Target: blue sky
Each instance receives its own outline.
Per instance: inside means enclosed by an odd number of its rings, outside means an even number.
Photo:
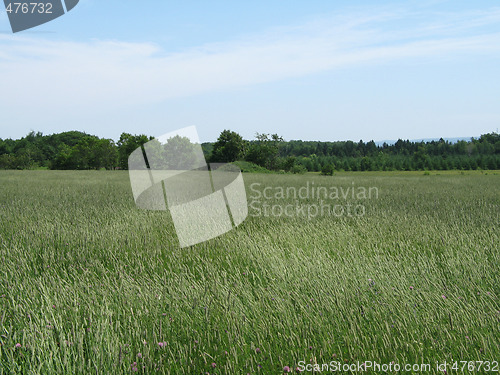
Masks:
[[[500,6],[497,1],[409,1],[405,2],[339,1],[189,1],[177,2],[110,0],[81,0],[78,6],[60,19],[27,31],[12,35],[5,11],[0,12],[0,138],[20,138],[33,129],[47,134],[69,130],[79,130],[116,140],[122,131],[158,136],[176,129],[196,125],[202,141],[213,141],[223,129],[232,129],[251,140],[257,132],[278,133],[286,139],[322,140],[371,140],[475,136],[500,128]]]

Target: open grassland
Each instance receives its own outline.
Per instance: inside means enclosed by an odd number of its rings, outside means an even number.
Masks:
[[[249,174],[244,176],[250,199],[257,194],[249,188],[255,182],[260,187],[302,187],[308,183],[328,187],[378,187],[378,199],[344,199],[341,204],[364,204],[365,214],[358,217],[319,216],[308,219],[299,215],[250,217],[236,229],[218,238],[180,250],[169,213],[136,210],[126,172],[0,171],[0,374],[164,373],[169,374],[280,374],[285,365],[295,369],[301,361],[316,363],[370,361],[381,363],[430,363],[434,374],[436,361],[500,360],[500,254],[499,250],[500,174],[496,172],[434,173],[345,173],[334,176]],[[272,197],[265,202],[274,205],[294,204],[293,198]],[[318,203],[310,197],[303,204]]]

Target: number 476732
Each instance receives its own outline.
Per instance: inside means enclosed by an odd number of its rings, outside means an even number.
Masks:
[[[41,2],[29,2],[31,3],[23,2],[24,3],[18,2],[14,3],[9,3],[6,8],[7,13],[12,14],[10,13],[18,14],[22,13],[23,14],[29,14],[27,13],[36,14],[34,13],[43,14],[52,14],[52,3],[48,2],[47,3]]]

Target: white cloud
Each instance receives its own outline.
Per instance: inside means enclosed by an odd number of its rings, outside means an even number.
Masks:
[[[276,29],[265,33],[227,42],[216,43],[171,54],[154,44],[96,40],[85,42],[58,41],[14,35],[0,34],[0,105],[10,111],[34,111],[44,115],[56,115],[58,111],[104,111],[192,95],[296,77],[361,64],[370,64],[404,58],[413,58],[425,56],[447,56],[455,53],[498,52],[500,48],[500,30],[485,30],[480,27],[499,25],[500,10],[494,9],[489,12],[478,12],[466,15],[439,15],[440,23],[436,21],[397,28],[391,23],[405,22],[405,17],[414,16],[408,13],[385,13],[377,15],[356,15],[333,18],[294,27]]]

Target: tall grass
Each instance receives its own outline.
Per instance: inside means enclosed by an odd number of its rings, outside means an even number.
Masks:
[[[179,249],[169,212],[142,211],[135,208],[126,172],[0,171],[0,374],[158,373],[163,374],[282,374],[284,366],[297,367],[299,362],[315,363],[368,361],[407,363],[431,363],[447,361],[500,360],[500,277],[499,230],[500,176],[494,173],[445,174],[425,176],[421,173],[355,173],[329,177],[313,175],[244,175],[247,187],[258,181],[263,186],[303,186],[308,181],[323,186],[377,186],[380,198],[363,201],[367,213],[361,217],[249,217],[241,226],[225,235],[186,249]],[[272,204],[293,203],[286,200],[275,200]]]

